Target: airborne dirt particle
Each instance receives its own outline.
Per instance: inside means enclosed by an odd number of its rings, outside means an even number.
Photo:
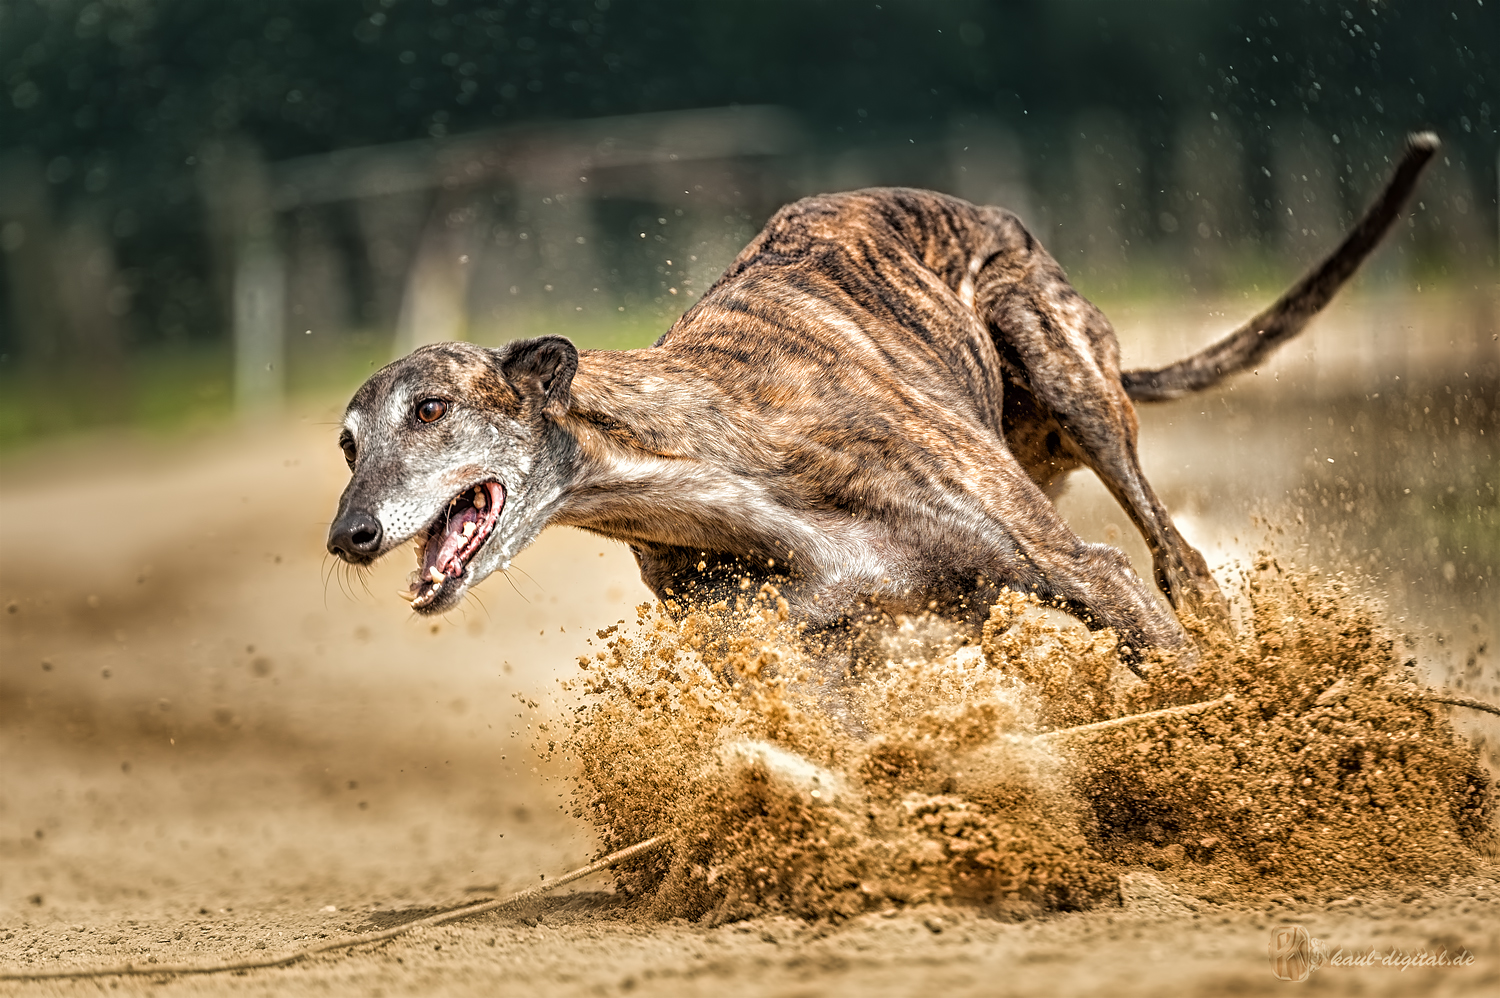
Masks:
[[[1142,682],[1121,665],[1113,634],[1052,622],[1030,598],[1008,594],[993,608],[979,647],[938,620],[903,620],[859,642],[857,681],[846,687],[863,729],[854,734],[821,709],[830,654],[801,639],[773,587],[741,597],[736,607],[640,608],[635,630],[608,631],[608,650],[581,659],[583,698],[560,752],[578,760],[574,813],[594,823],[605,852],[671,831],[666,849],[619,865],[615,879],[641,917],[726,921],[774,912],[815,920],[930,901],[970,906],[1006,919],[1121,902],[1121,876],[1140,895],[1143,866],[1168,872],[1181,888],[1222,904],[1272,894],[1311,898],[1462,873],[1496,851],[1496,793],[1471,747],[1456,735],[1442,706],[1414,699],[1420,688],[1375,606],[1347,578],[1285,573],[1268,558],[1241,579],[1246,625],[1238,637],[1206,641],[1202,661],[1190,671],[1159,660]],[[1046,731],[1219,698],[1233,696],[1205,710],[1058,738],[1037,739]]]

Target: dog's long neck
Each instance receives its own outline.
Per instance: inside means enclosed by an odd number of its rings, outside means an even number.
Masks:
[[[583,351],[572,387],[570,408],[557,427],[574,441],[577,451],[565,498],[553,522],[586,528],[628,541],[699,546],[724,538],[725,531],[742,536],[763,513],[752,492],[724,459],[733,451],[743,464],[748,435],[731,419],[733,407],[710,382],[685,369],[665,350]]]
[[[654,350],[582,351],[578,370],[572,383],[570,408],[562,424],[578,442],[587,458],[606,463],[628,456],[669,455],[676,457],[696,451],[698,418],[704,405],[703,390],[713,390],[698,378],[684,376],[665,351]]]

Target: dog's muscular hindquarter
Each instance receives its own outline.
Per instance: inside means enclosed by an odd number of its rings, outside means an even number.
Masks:
[[[1179,534],[1138,466],[1134,403],[1194,391],[1250,364],[1297,331],[1324,305],[1389,227],[1437,142],[1418,135],[1382,196],[1340,247],[1273,306],[1201,354],[1159,371],[1121,372],[1115,334],[1103,315],[1071,287],[1060,267],[1011,213],[924,191],[881,189],[804,199],[781,210],[705,295],[650,350],[578,352],[560,336],[521,341],[493,350],[456,342],[425,347],[372,376],[350,403],[342,440],[353,474],[330,535],[329,548],[351,562],[366,563],[415,536],[419,570],[409,596],[422,613],[451,609],[468,587],[508,561],[548,523],[577,526],[630,544],[649,588],[664,599],[712,599],[736,590],[741,578],[775,580],[796,616],[816,630],[865,612],[935,610],[979,624],[998,586],[1036,593],[1096,627],[1112,627],[1132,649],[1181,647],[1186,633],[1113,548],[1081,542],[1048,499],[1071,469],[1092,468],[1139,527],[1151,551],[1155,581],[1178,613],[1223,623],[1226,605],[1202,558]]]

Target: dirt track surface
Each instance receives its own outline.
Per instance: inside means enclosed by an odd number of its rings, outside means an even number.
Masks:
[[[205,977],[127,979],[120,987],[170,995],[225,994],[548,995],[650,994],[673,995],[908,995],[926,991],[958,995],[1177,995],[1268,994],[1293,985],[1274,979],[1266,949],[1272,925],[1302,924],[1314,938],[1363,950],[1474,950],[1478,960],[1464,969],[1325,968],[1312,974],[1318,993],[1376,995],[1492,994],[1500,978],[1497,962],[1500,885],[1493,877],[1456,884],[1438,896],[1367,898],[1332,911],[1274,902],[1259,910],[1222,910],[1175,900],[1149,873],[1127,884],[1125,905],[1110,911],[1008,924],[937,906],[894,914],[863,916],[836,928],[777,918],[757,919],[708,929],[686,923],[645,926],[611,919],[609,897],[585,893],[524,912],[475,918],[342,955],[321,956],[293,967]],[[139,963],[153,956],[163,962],[260,953],[255,946],[339,929],[386,925],[377,908],[321,916],[302,907],[274,907],[246,917],[192,915],[110,924],[50,925],[39,933],[38,948],[119,961],[132,948]],[[55,983],[0,986],[30,993],[93,993],[97,983]],[[109,943],[122,934],[132,943]]]
[[[646,596],[625,549],[576,532],[550,531],[518,561],[514,588],[498,577],[479,589],[483,602],[435,623],[410,617],[393,595],[409,566],[394,561],[344,585],[321,554],[324,528],[345,475],[324,414],[259,435],[225,432],[188,443],[84,442],[8,459],[0,492],[0,776],[0,972],[250,958],[374,929],[529,886],[594,858],[592,830],[565,814],[566,774],[539,766],[529,748],[588,633],[630,615]],[[928,904],[827,925],[764,917],[714,927],[633,920],[602,875],[549,899],[282,968],[218,976],[0,984],[0,994],[69,994],[111,989],[169,994],[913,994],[1263,994],[1292,986],[1273,977],[1267,949],[1273,925],[1300,924],[1332,949],[1472,952],[1472,965],[1427,969],[1323,967],[1309,985],[1336,994],[1494,994],[1500,987],[1500,872],[1492,865],[1469,877],[1315,904],[1286,895],[1230,905],[1205,904],[1174,884],[1171,870],[1139,870],[1122,877],[1120,906],[1009,923]],[[1305,435],[1303,413],[1248,407],[1205,425],[1191,404],[1144,419],[1148,473],[1214,565],[1246,549],[1235,541],[1253,499],[1279,496],[1323,471],[1328,440]],[[1470,690],[1493,699],[1492,588],[1465,582],[1463,562],[1427,589],[1392,590],[1393,611],[1430,617],[1412,640],[1440,681],[1477,668]],[[1088,538],[1120,542],[1141,565],[1141,552],[1104,496],[1081,481],[1064,508]],[[1465,718],[1463,729],[1494,744],[1495,726]]]

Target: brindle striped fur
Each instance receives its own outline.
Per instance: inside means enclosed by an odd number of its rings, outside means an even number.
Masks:
[[[350,403],[345,432],[358,452],[329,547],[352,562],[370,561],[411,537],[459,491],[487,478],[504,483],[508,497],[499,526],[466,570],[425,612],[451,609],[466,588],[509,560],[549,522],[580,527],[629,544],[652,591],[664,599],[715,598],[738,591],[740,579],[776,581],[796,616],[817,630],[864,613],[937,610],[978,627],[998,586],[1033,592],[1138,649],[1183,647],[1185,630],[1114,548],[1083,542],[1066,526],[1048,496],[1079,466],[1094,469],[1148,540],[1157,585],[1177,612],[1222,623],[1225,603],[1200,554],[1182,538],[1139,468],[1134,403],[1196,390],[1252,363],[1322,307],[1389,227],[1437,142],[1415,136],[1389,187],[1341,247],[1270,309],[1209,350],[1162,371],[1121,373],[1114,330],[1013,214],[930,192],[887,188],[809,198],[783,208],[702,298],[649,350],[578,352],[562,337],[523,341],[495,350],[455,342],[423,348],[374,375]],[[413,405],[432,396],[449,401],[449,416],[428,426],[412,418]],[[358,548],[347,542],[351,522],[377,521],[377,543]]]

